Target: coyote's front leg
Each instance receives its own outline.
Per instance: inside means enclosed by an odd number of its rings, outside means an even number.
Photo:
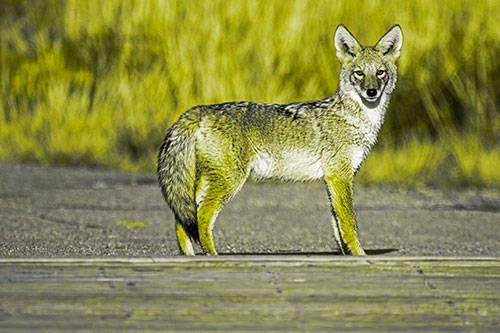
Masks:
[[[332,222],[336,239],[341,251],[343,254],[366,255],[359,241],[357,233],[357,224],[355,218],[353,203],[353,189],[352,191],[353,177],[350,175],[329,174],[325,177],[325,181],[331,204],[333,217]]]

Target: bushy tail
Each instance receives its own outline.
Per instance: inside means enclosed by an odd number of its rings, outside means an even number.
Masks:
[[[175,215],[176,221],[180,223],[191,239],[199,242],[199,235],[196,216],[195,185],[196,179],[196,164],[194,135],[199,126],[196,115],[193,111],[184,115],[169,129],[161,147],[158,157],[158,162],[157,175],[165,200]]]

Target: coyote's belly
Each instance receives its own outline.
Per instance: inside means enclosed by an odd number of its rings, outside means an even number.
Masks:
[[[249,172],[253,177],[263,179],[277,179],[293,181],[300,181],[321,179],[324,175],[320,156],[316,156],[304,151],[292,149],[288,151],[283,151],[278,154],[258,153],[251,161],[249,165]]]

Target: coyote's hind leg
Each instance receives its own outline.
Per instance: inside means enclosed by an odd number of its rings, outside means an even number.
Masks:
[[[197,215],[198,227],[201,245],[206,255],[217,255],[214,244],[212,230],[216,219],[219,213],[227,202],[241,189],[247,177],[241,175],[229,178],[213,175],[201,176],[198,184],[196,197],[198,206]]]

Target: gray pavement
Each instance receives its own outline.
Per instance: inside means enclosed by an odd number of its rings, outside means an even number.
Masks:
[[[74,256],[162,256],[178,254],[173,225],[173,218],[161,195],[153,175],[135,175],[117,172],[68,167],[47,167],[5,163],[0,165],[0,257],[40,256],[49,257]],[[495,190],[462,189],[458,190],[428,189],[401,191],[391,188],[355,187],[355,204],[362,245],[373,255],[407,256],[500,256],[500,192]],[[222,211],[214,229],[216,247],[221,254],[338,254],[330,224],[330,209],[322,183],[303,183],[285,184],[248,182],[243,189]]]

